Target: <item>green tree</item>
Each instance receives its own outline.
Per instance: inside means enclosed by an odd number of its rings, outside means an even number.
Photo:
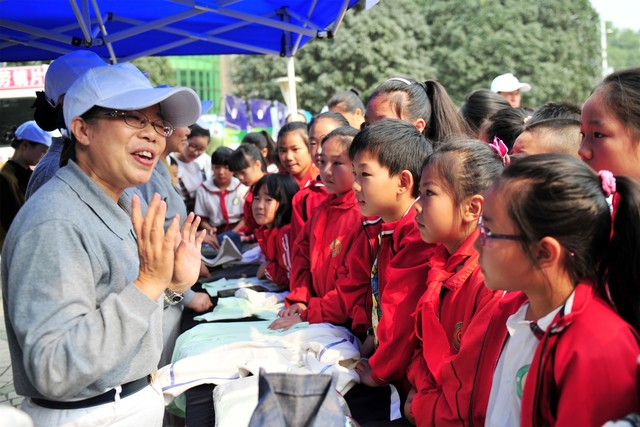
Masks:
[[[640,66],[640,31],[635,31],[628,29],[620,29],[615,27],[609,22],[607,22],[607,51],[608,65],[615,70],[618,70],[627,68]]]
[[[462,101],[465,93],[477,88],[488,87],[494,76],[511,71],[522,81],[531,83],[534,89],[523,98],[524,103],[534,107],[548,100],[582,102],[587,96],[599,75],[600,57],[598,17],[588,0],[546,0],[535,2],[516,0],[425,1],[424,11],[432,31],[432,60],[438,64],[436,78],[443,83],[458,102]]]
[[[433,78],[443,83],[455,101],[461,103],[467,93],[474,89],[489,87],[494,76],[511,71],[521,80],[532,84],[533,90],[524,97],[524,103],[533,107],[549,100],[579,103],[585,99],[600,75],[600,45],[598,17],[588,0],[544,0],[537,2],[518,0],[381,0],[379,4],[366,12],[359,8],[349,11],[335,39],[312,41],[301,49],[296,59],[297,74],[303,81],[298,87],[299,106],[317,112],[335,91],[355,87],[361,91],[365,100],[379,82],[393,75],[411,76],[423,80]],[[281,95],[273,80],[286,74],[285,59],[276,57],[241,56],[233,62],[231,74],[235,95],[245,97],[259,97],[281,100]]]
[[[153,56],[155,57],[143,57],[132,61],[132,63],[142,71],[148,73],[152,84],[157,85],[174,85],[176,84],[174,71],[166,57]]]
[[[380,82],[389,77],[397,75],[424,77],[433,74],[434,70],[423,48],[431,36],[418,3],[413,0],[384,0],[366,12],[361,5],[348,12],[334,39],[313,40],[300,49],[296,57],[296,72],[303,82],[297,86],[299,107],[317,112],[335,92],[353,87],[361,91],[365,99]],[[272,79],[286,75],[286,58],[251,56],[239,56],[234,58],[231,74],[235,95],[245,97],[257,97],[282,100],[281,92]]]

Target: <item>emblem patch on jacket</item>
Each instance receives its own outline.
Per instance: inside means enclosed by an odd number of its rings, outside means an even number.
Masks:
[[[530,364],[527,364],[518,369],[516,373],[516,390],[517,396],[520,400],[522,399],[523,391],[527,376],[530,368]]]
[[[462,334],[463,322],[458,322],[455,327],[452,343],[456,351],[460,351],[460,344],[462,336]]]
[[[342,245],[340,241],[336,238],[335,240],[331,242],[330,247],[331,257],[335,257],[339,255],[342,249]]]

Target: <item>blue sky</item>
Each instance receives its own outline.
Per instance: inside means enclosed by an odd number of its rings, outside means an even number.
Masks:
[[[592,5],[605,20],[613,22],[614,26],[621,28],[628,28],[636,31],[640,29],[640,1],[636,0],[591,0]]]

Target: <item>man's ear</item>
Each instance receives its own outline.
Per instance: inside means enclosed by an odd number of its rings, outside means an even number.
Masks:
[[[472,196],[468,197],[462,206],[462,218],[463,222],[468,223],[477,223],[479,218],[482,214],[484,201],[484,196],[477,194]]]
[[[542,268],[557,265],[562,261],[562,257],[563,249],[561,244],[555,238],[547,236],[542,239],[537,243],[537,247],[535,250],[535,255],[537,260]]]
[[[89,134],[90,130],[87,122],[80,117],[75,117],[71,123],[70,130],[76,138],[78,144],[85,146],[89,146],[90,142]]]
[[[413,191],[414,181],[412,173],[408,170],[402,170],[400,173],[400,177],[398,189],[398,194],[403,194],[408,192],[410,195]]]

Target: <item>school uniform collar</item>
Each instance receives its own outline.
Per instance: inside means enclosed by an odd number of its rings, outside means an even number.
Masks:
[[[353,208],[353,206],[357,205],[357,200],[355,196],[355,192],[352,190],[350,190],[345,193],[341,195],[337,196],[332,194],[328,202],[329,207],[333,208],[337,208],[341,209],[346,210]]]
[[[309,187],[314,188],[324,188],[325,186],[322,181],[321,176],[318,174],[315,178],[310,184]]]
[[[473,246],[479,234],[479,230],[477,229],[469,235],[455,253],[450,255],[444,245],[438,244],[433,255],[429,261],[429,265],[430,269],[427,281],[436,280],[435,276],[446,276],[443,281],[443,286],[450,290],[455,290],[464,284],[469,277],[478,267],[478,261],[479,255]]]
[[[236,177],[232,177],[229,186],[225,190],[221,190],[214,182],[213,178],[204,182],[201,184],[205,189],[211,193],[220,193],[224,192],[229,193],[237,190],[241,183]]]
[[[123,239],[132,232],[131,209],[130,195],[125,192],[120,196],[117,204],[108,196],[106,192],[77,165],[73,160],[69,160],[68,164],[64,167],[59,169],[55,176],[66,183],[78,196],[111,231],[120,238]]]
[[[413,207],[416,201],[415,199],[411,204],[400,219],[391,222],[387,222],[381,221],[381,231],[384,235],[389,234],[393,234],[394,231],[400,229],[405,226],[409,223],[415,223],[415,210]]]

